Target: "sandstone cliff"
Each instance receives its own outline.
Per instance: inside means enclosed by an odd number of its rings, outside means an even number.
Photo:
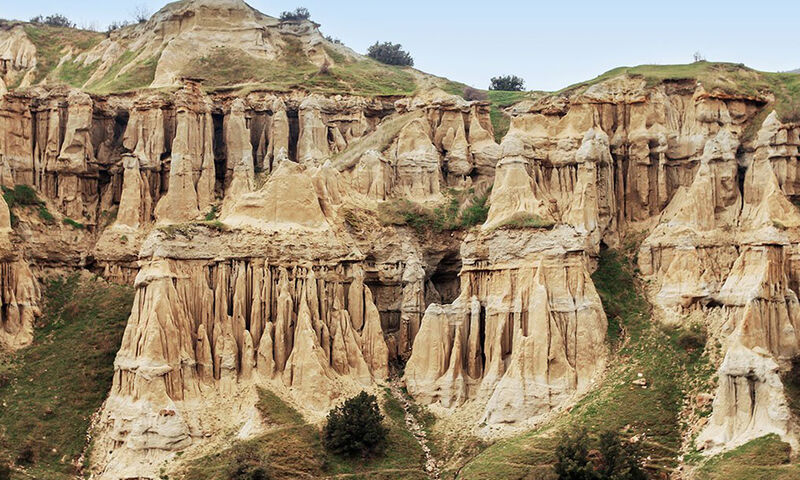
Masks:
[[[776,100],[768,91],[755,95],[714,89],[690,78],[655,83],[636,75],[620,75],[559,94],[527,99],[508,109],[511,126],[501,143],[495,143],[489,102],[469,101],[429,85],[412,96],[365,96],[267,88],[225,89],[189,73],[219,43],[260,61],[278,61],[290,50],[315,66],[365,61],[354,52],[327,43],[312,22],[279,22],[238,1],[171,3],[146,23],[123,29],[67,60],[96,66],[81,89],[56,84],[38,69],[36,48],[20,24],[0,31],[0,180],[6,189],[27,184],[41,197],[35,207],[0,205],[1,347],[16,349],[31,343],[40,300],[38,281],[50,270],[90,269],[113,281],[135,285],[136,298],[115,363],[113,386],[94,427],[93,472],[100,478],[153,478],[181,452],[208,448],[232,433],[246,439],[259,387],[268,387],[316,421],[345,396],[384,383],[401,363],[409,394],[442,417],[487,437],[526,428],[563,409],[601,382],[608,358],[607,317],[591,277],[600,251],[644,231],[637,261],[659,320],[671,324],[703,323],[721,345],[713,414],[696,439],[697,446],[713,453],[773,432],[795,445],[797,436],[781,378],[800,351],[797,254],[800,242],[799,126],[768,113]],[[489,209],[481,225],[415,228],[416,216],[444,211],[454,198],[456,215],[469,208],[468,195],[488,195]],[[159,50],[150,87],[173,87],[98,94],[92,87],[130,72]],[[385,212],[402,208],[401,222],[385,220]]]

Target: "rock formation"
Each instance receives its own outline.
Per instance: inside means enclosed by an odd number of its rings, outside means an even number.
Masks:
[[[411,396],[443,416],[462,415],[480,435],[530,427],[551,413],[568,407],[601,379],[607,362],[607,319],[591,277],[600,251],[644,232],[637,261],[659,320],[678,326],[699,319],[721,346],[713,412],[695,445],[712,453],[773,432],[795,445],[797,436],[781,378],[800,351],[800,211],[794,203],[800,198],[800,126],[767,114],[768,98],[706,89],[694,79],[652,83],[637,76],[620,75],[559,94],[528,98],[505,110],[512,123],[501,143],[495,142],[488,101],[468,101],[432,87],[403,98],[272,89],[266,87],[214,89],[186,72],[216,54],[216,43],[255,63],[275,60],[292,51],[316,67],[364,59],[324,40],[312,21],[284,22],[260,14],[239,0],[170,3],[149,21],[113,33],[72,60],[94,65],[89,83],[117,79],[157,52],[151,89],[100,94],[45,82],[35,47],[21,26],[0,29],[0,183],[7,189],[26,186],[39,197],[26,205],[0,203],[0,347],[15,349],[31,344],[40,303],[39,282],[50,270],[88,269],[136,288],[136,298],[114,366],[113,386],[95,426],[92,470],[101,479],[156,478],[177,452],[214,448],[253,414],[257,387],[268,387],[316,421],[345,396],[378,386],[393,374],[389,365],[405,363],[404,380]],[[415,216],[443,211],[455,197],[459,215],[491,187],[487,219],[475,228],[441,232],[414,224]],[[134,57],[118,72],[111,68],[125,55]],[[400,220],[383,218],[401,207]]]

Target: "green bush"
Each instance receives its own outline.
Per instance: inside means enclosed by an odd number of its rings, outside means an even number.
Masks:
[[[368,48],[367,56],[387,65],[402,66],[414,66],[414,61],[411,55],[402,49],[402,45],[389,42],[377,42]]]
[[[329,413],[323,432],[323,444],[330,451],[339,455],[351,456],[360,455],[365,456],[382,453],[385,446],[388,431],[382,424],[383,417],[380,412],[375,396],[362,391],[359,395],[347,400]]]
[[[212,205],[211,209],[205,216],[205,221],[211,221],[216,220],[216,219],[218,215],[218,208],[216,205]]]
[[[44,203],[38,196],[33,188],[27,185],[17,185],[12,188],[6,187],[2,187],[4,199],[8,205],[9,209],[19,205],[24,206],[32,206],[43,205]]]
[[[646,480],[647,477],[642,469],[641,455],[636,444],[621,439],[618,433],[611,431],[605,431],[600,433],[593,443],[585,429],[579,429],[571,433],[565,433],[555,449],[556,461],[554,468],[559,480]]]
[[[700,350],[706,347],[707,335],[703,327],[698,325],[694,325],[688,329],[681,331],[677,339],[677,343],[682,349],[691,351]]]
[[[488,217],[489,207],[488,202],[491,189],[485,194],[480,196],[474,196],[469,206],[465,208],[461,215],[461,227],[468,228],[485,223]]]
[[[493,77],[491,80],[490,90],[497,91],[522,91],[524,88],[524,80],[516,75],[504,75],[506,76]]]
[[[309,10],[300,6],[293,11],[284,11],[280,16],[280,21],[298,21],[309,20],[311,17]]]
[[[523,212],[518,212],[498,227],[499,228],[512,229],[535,228],[544,228],[548,229],[554,227],[555,223],[552,221],[544,219],[537,215]]]
[[[68,217],[63,219],[63,223],[70,226],[74,228],[74,229],[81,230],[85,229],[85,225],[84,225]]]
[[[55,27],[72,28],[77,26],[65,16],[60,14],[53,14],[46,17],[40,15],[33,17],[29,22],[34,23],[42,24]]]
[[[38,214],[41,219],[47,224],[51,224],[55,222],[55,218],[54,217],[44,205],[40,205],[38,210]]]

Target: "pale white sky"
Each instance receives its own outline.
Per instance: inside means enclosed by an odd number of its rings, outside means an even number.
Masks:
[[[662,1],[632,0],[579,1],[575,0],[495,0],[491,1],[415,0],[378,1],[316,0],[249,0],[249,4],[268,15],[277,16],[283,11],[305,6],[324,33],[339,38],[356,51],[363,52],[377,40],[401,43],[415,57],[416,68],[486,89],[490,77],[500,74],[516,74],[525,78],[527,89],[555,90],[596,76],[614,67],[647,63],[689,63],[695,50],[702,52],[708,60],[738,62],[761,70],[780,71],[800,68],[798,29],[800,25],[800,1],[796,0],[666,0]],[[38,14],[63,13],[80,25],[94,24],[103,27],[112,21],[130,18],[136,4],[143,4],[155,12],[166,2],[157,0],[110,1],[106,0],[1,0],[0,17],[26,20]]]

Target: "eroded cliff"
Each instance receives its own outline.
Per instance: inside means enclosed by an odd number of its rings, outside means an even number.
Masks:
[[[468,101],[427,84],[413,96],[363,96],[268,88],[215,89],[186,71],[202,60],[181,55],[186,45],[212,33],[236,49],[266,61],[278,61],[295,40],[311,63],[363,61],[348,51],[335,62],[313,23],[280,23],[237,2],[195,2],[171,4],[146,23],[115,33],[72,60],[100,65],[81,89],[38,81],[36,49],[19,25],[1,32],[4,84],[15,86],[0,99],[0,180],[6,192],[28,185],[39,197],[29,206],[0,204],[2,308],[0,346],[15,349],[30,344],[40,299],[38,280],[51,270],[87,269],[136,289],[134,304],[115,363],[112,389],[93,426],[94,450],[90,469],[100,478],[154,478],[181,461],[178,452],[195,452],[258,433],[257,387],[268,387],[316,422],[344,397],[384,383],[401,365],[409,394],[445,420],[487,438],[522,430],[550,418],[602,381],[609,355],[606,314],[591,277],[600,251],[644,232],[637,261],[658,321],[675,325],[703,324],[720,347],[712,415],[705,425],[696,425],[695,445],[713,453],[774,432],[795,446],[797,436],[782,380],[800,349],[797,257],[800,213],[796,207],[800,127],[771,112],[777,100],[768,90],[753,94],[708,87],[694,78],[654,82],[636,75],[619,75],[555,95],[532,97],[507,109],[512,125],[500,144],[496,143],[488,101]],[[98,95],[88,86],[107,77],[120,57],[135,47],[136,52],[161,51],[150,87],[174,87]],[[486,215],[467,223],[463,214],[482,197]]]

